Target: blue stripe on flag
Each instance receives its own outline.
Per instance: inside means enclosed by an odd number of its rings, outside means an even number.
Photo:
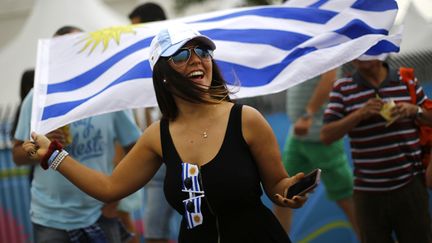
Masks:
[[[352,8],[367,11],[372,11],[379,12],[398,9],[398,7],[396,1],[384,1],[380,0],[374,1],[361,0],[357,0],[351,7]]]
[[[46,120],[55,117],[61,116],[68,113],[70,111],[101,93],[110,88],[121,83],[130,81],[148,76],[151,72],[148,60],[145,60],[135,66],[130,70],[108,85],[98,92],[86,98],[79,100],[72,101],[59,103],[48,106],[44,108],[42,116],[42,120]]]
[[[369,34],[378,34],[387,35],[388,31],[384,29],[375,29],[371,27],[362,21],[357,19],[351,21],[340,29],[333,31],[335,32],[346,36],[352,39],[353,39]]]
[[[194,191],[200,191],[201,190],[200,187],[198,180],[198,176],[193,176],[194,182],[194,189],[193,187]]]
[[[318,1],[313,4],[309,5],[309,7],[314,8],[318,8],[322,6],[324,4],[328,2],[328,0],[320,0]]]
[[[338,14],[333,11],[320,9],[310,8],[297,8],[289,7],[291,8],[277,7],[266,7],[262,8],[241,11],[212,18],[189,22],[190,23],[201,23],[219,21],[226,20],[232,18],[246,16],[256,16],[276,18],[306,21],[310,23],[324,24]]]
[[[397,52],[400,50],[399,46],[396,45],[386,40],[382,40],[380,41],[369,49],[365,54],[367,55],[376,56],[384,53]]]
[[[209,37],[214,40],[221,40],[228,41],[245,43],[264,44],[271,45],[284,50],[290,50],[296,46],[311,38],[311,36],[306,35],[299,33],[278,30],[260,29],[244,29],[238,30],[234,29],[230,30],[218,29],[209,30],[201,31],[201,33]],[[270,39],[269,36],[273,36]]]
[[[107,70],[124,58],[135,52],[148,47],[152,39],[152,37],[139,41],[128,47],[122,51],[117,53],[113,56],[100,64],[89,70],[69,80],[59,83],[53,84],[49,84],[47,88],[47,94],[70,91],[78,89],[87,85],[91,83],[103,74]],[[147,71],[151,71],[149,67]]]
[[[201,213],[201,196],[200,198],[196,198],[198,199],[196,205],[196,211],[197,213]]]
[[[228,84],[235,85],[239,80],[241,86],[250,87],[261,86],[271,82],[280,72],[292,62],[300,57],[316,50],[316,48],[309,47],[307,48],[299,48],[292,52],[283,60],[279,63],[260,69],[255,69],[232,63],[229,63],[221,61],[216,61],[224,74],[224,78],[226,79]]]
[[[64,102],[55,104],[45,107],[43,113],[42,117],[42,121],[46,120],[50,118],[61,116],[66,114],[78,106],[82,104],[91,98],[102,92],[101,90],[100,92],[92,96],[85,99],[77,100],[76,101]]]

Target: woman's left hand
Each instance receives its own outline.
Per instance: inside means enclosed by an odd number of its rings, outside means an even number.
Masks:
[[[279,204],[281,206],[283,206],[293,208],[299,208],[303,206],[307,199],[307,194],[305,195],[295,195],[295,196],[291,198],[287,198],[286,196],[289,188],[291,186],[304,177],[304,173],[301,172],[289,178],[288,177],[287,184],[282,195],[278,193],[274,195],[275,199]]]

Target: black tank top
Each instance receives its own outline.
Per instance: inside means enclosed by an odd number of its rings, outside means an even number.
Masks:
[[[269,242],[290,242],[289,238],[273,214],[260,200],[262,194],[261,181],[258,169],[247,144],[242,135],[241,116],[242,106],[234,104],[230,112],[229,119],[223,142],[216,156],[209,162],[199,168],[200,175],[198,182],[204,194],[199,205],[203,220],[201,224],[190,229],[187,228],[187,209],[183,201],[189,198],[189,193],[182,191],[183,180],[182,175],[182,161],[174,145],[169,130],[169,121],[162,118],[160,126],[163,160],[167,167],[164,188],[166,198],[170,205],[178,212],[183,215],[179,235],[179,243],[192,243],[197,242],[220,243],[243,242],[241,243],[256,242],[264,243]]]

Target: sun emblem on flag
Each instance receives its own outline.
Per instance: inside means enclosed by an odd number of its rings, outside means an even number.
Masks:
[[[193,220],[195,224],[201,224],[202,222],[202,218],[200,214],[194,214],[193,216]]]
[[[189,175],[191,176],[195,176],[197,174],[198,168],[197,170],[196,166],[191,166],[189,169]]]
[[[127,25],[125,26],[115,26],[103,29],[89,33],[86,37],[78,42],[79,43],[85,42],[84,46],[79,52],[83,52],[89,49],[89,55],[93,52],[98,45],[102,44],[103,48],[102,52],[107,49],[111,40],[113,40],[118,46],[120,43],[120,39],[123,34],[134,34],[136,33],[135,29],[136,25]]]

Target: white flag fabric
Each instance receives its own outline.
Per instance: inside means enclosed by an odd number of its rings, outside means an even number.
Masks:
[[[44,134],[56,128],[80,119],[99,114],[130,108],[157,106],[151,77],[152,75],[148,60],[148,48],[152,39],[160,29],[176,22],[187,23],[215,41],[217,47],[214,57],[230,87],[241,85],[233,90],[237,91],[232,98],[243,98],[279,92],[352,60],[365,53],[370,56],[377,56],[392,52],[398,52],[400,38],[389,36],[389,31],[393,25],[397,12],[397,5],[395,0],[290,0],[287,4],[233,9],[198,15],[180,19],[140,25],[117,26],[94,32],[73,34],[39,41],[38,48],[31,127],[33,131]]]

